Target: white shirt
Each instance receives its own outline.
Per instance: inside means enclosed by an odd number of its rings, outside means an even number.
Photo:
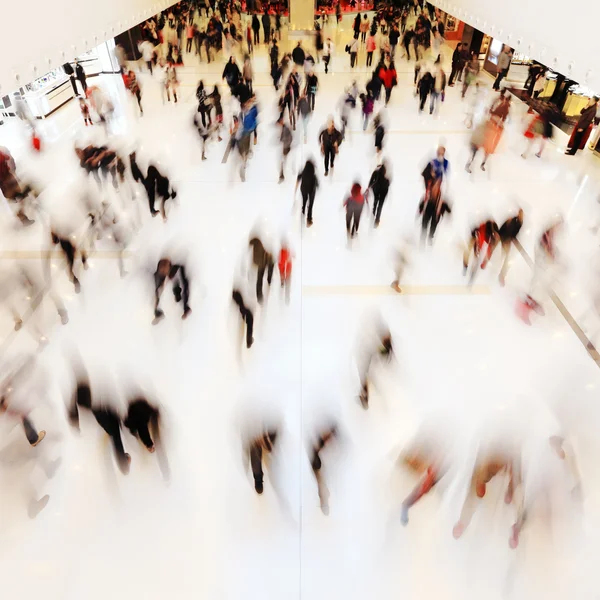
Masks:
[[[153,59],[154,50],[154,46],[150,41],[146,40],[140,44],[139,48],[142,53],[143,60],[147,62]]]

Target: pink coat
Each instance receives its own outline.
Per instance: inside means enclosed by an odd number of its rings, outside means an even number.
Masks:
[[[374,36],[368,36],[366,42],[366,51],[369,52],[374,52],[376,49],[376,42]]]

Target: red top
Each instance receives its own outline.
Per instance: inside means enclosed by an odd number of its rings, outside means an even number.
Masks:
[[[396,77],[396,73],[395,69],[389,69],[391,68],[385,69],[381,68],[378,75],[381,80],[386,88],[390,88],[393,87],[393,84]]]
[[[291,274],[292,264],[292,259],[290,251],[285,248],[280,249],[279,257],[278,266],[280,274],[282,280],[288,279]]]

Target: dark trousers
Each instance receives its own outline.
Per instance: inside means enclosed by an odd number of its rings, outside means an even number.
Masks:
[[[372,66],[373,54],[373,52],[367,52],[366,65],[367,67]]]
[[[82,87],[84,94],[85,95],[88,86],[85,78],[80,78],[82,79],[78,79]]]
[[[499,73],[498,73],[497,77],[494,83],[493,88],[495,91],[499,90],[500,84],[501,82],[507,74],[508,73],[508,69],[504,69]]]
[[[310,106],[312,111],[314,111],[315,107],[315,94],[311,92],[308,92],[307,97]]]
[[[355,52],[351,52],[350,55],[350,65],[353,69],[356,63],[357,53]]]
[[[30,445],[34,444],[38,441],[39,435],[33,424],[27,417],[22,417],[22,424],[28,441]]]
[[[125,452],[121,436],[121,421],[117,413],[110,408],[106,407],[94,409],[92,411],[97,422],[101,427],[110,437],[119,467],[124,470],[128,462],[127,455]]]
[[[358,231],[360,222],[360,218],[362,213],[362,205],[355,204],[349,203],[346,208],[346,225],[347,231],[349,235],[354,236]]]
[[[386,86],[385,91],[385,104],[386,106],[389,102],[391,97],[392,89],[394,88],[387,88]]]
[[[366,38],[367,32],[361,32],[361,42],[364,43],[366,42]]]
[[[151,60],[150,61],[146,61],[146,63],[150,72],[151,76],[153,73],[153,64]]]
[[[263,447],[256,443],[251,446],[250,451],[250,459],[251,467],[256,488],[262,487],[264,474],[263,475],[262,461]]]
[[[190,53],[192,49],[193,37],[191,38],[187,38],[186,47],[186,52]]]
[[[264,278],[265,270],[267,271],[267,282],[270,287],[272,280],[274,268],[274,262],[270,261],[266,266],[258,267],[257,278],[256,290],[257,296],[257,300],[262,303],[263,297],[263,282]]]
[[[406,42],[404,45],[406,52],[407,61],[410,61],[410,42]]]
[[[452,67],[451,74],[449,80],[449,85],[453,85],[454,82],[457,77],[460,73],[461,71],[461,67],[457,64],[453,64]]]
[[[271,38],[271,34],[270,29],[266,29],[265,31],[264,29],[264,43],[267,44],[268,44]]]
[[[423,210],[422,223],[422,233],[421,238],[423,241],[428,234],[429,240],[433,240],[440,219],[438,215],[436,215],[436,207],[435,202],[427,202]]]
[[[382,209],[385,199],[383,195],[379,193],[374,193],[373,211],[373,215],[375,216],[376,223],[379,223],[381,215]]]
[[[420,103],[419,110],[422,111],[423,111],[427,98],[428,94],[426,93],[421,93],[420,96]]]
[[[312,213],[316,190],[315,188],[308,190],[301,190],[302,200],[302,215],[306,214],[306,209],[308,209],[307,216],[307,221],[312,224],[313,218]]]
[[[127,416],[124,423],[134,437],[138,437],[147,449],[152,449],[154,445],[150,431],[151,427],[155,433],[158,431],[158,424],[159,412],[144,399],[139,399],[133,401],[129,406]]]
[[[234,303],[238,306],[241,315],[246,325],[246,342],[247,348],[250,348],[253,342],[253,315],[251,311],[245,306],[241,293],[237,290],[233,290],[232,296]]]
[[[324,159],[325,173],[328,173],[330,166],[333,170],[334,165],[335,155],[335,149],[332,147],[324,147]]]
[[[586,129],[581,130],[583,131],[576,130],[575,134],[573,138],[573,142],[571,147],[569,147],[568,153],[574,155],[580,149],[581,143],[586,132]]]
[[[259,31],[257,30],[253,30],[254,34],[254,44],[258,44],[260,43],[259,36]]]
[[[327,74],[330,61],[330,55],[325,55],[323,56],[323,60],[325,67],[325,73]]]

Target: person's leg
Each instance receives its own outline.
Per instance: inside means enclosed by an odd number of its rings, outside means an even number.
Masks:
[[[354,215],[354,234],[358,233],[361,215],[362,213],[362,206],[358,206],[360,207],[355,208]]]
[[[401,521],[404,526],[408,523],[408,511],[413,506],[436,485],[439,480],[437,474],[427,471],[415,487],[402,503],[402,508]]]
[[[262,447],[257,443],[252,445],[250,452],[250,459],[253,476],[255,483],[255,491],[259,494],[263,494],[263,480],[262,457]]]
[[[430,114],[433,114],[434,111],[436,106],[437,96],[438,96],[437,92],[433,91],[430,94]]]
[[[353,213],[351,209],[347,206],[346,209],[346,223],[347,235],[350,236],[351,234],[352,221]]]
[[[267,271],[267,284],[270,286],[272,283],[273,274],[274,270],[274,266],[275,266],[273,261],[272,261],[268,264]]]
[[[466,166],[466,171],[470,173],[471,173],[471,167],[475,157],[478,151],[479,150],[477,146],[471,144],[471,157],[469,161]]]
[[[475,237],[471,236],[464,250],[463,255],[463,274],[466,274],[470,260],[471,253],[474,251],[475,245]]]
[[[502,241],[502,258],[503,256],[501,271],[500,270],[499,280],[502,286],[504,286],[505,282],[506,275],[509,267],[509,260],[512,241],[508,240],[509,241]]]
[[[315,199],[315,190],[313,190],[309,192],[308,197],[308,205],[307,222],[309,226],[312,225],[313,221],[313,213],[312,215],[314,201]]]
[[[120,427],[120,420],[117,414],[110,408],[93,409],[93,413],[98,423],[110,437],[113,447],[119,468],[123,474],[127,474],[129,470],[130,456],[125,452],[122,441]]]
[[[26,417],[22,417],[22,424],[28,441],[31,446],[36,447],[44,438],[47,432],[43,431],[37,432],[32,422]]]
[[[246,343],[248,350],[252,346],[253,342],[253,326],[254,320],[252,312],[248,309],[246,309],[244,314],[244,318],[246,325]]]
[[[419,109],[421,112],[424,110],[425,102],[426,104],[427,95],[423,93],[421,93],[420,98],[420,104]]]
[[[385,105],[387,106],[391,98],[392,88],[385,88]]]
[[[259,267],[257,271],[257,280],[256,289],[257,299],[260,304],[263,299],[263,282],[265,270],[265,267]]]
[[[376,218],[375,222],[377,226],[378,225],[380,221],[382,209],[384,203],[384,199],[380,197],[376,214]]]
[[[328,148],[325,148],[324,153],[324,161],[325,175],[327,175],[329,171],[329,160],[330,152]]]

